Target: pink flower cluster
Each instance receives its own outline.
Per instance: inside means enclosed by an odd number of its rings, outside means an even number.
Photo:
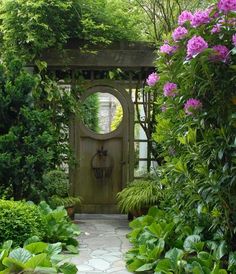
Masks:
[[[187,101],[184,106],[185,113],[189,115],[192,115],[198,110],[202,107],[202,105],[201,101],[197,99],[192,98],[188,100]]]
[[[227,13],[228,12],[232,11],[236,11],[236,0],[219,0],[218,5],[219,10],[220,10]]]
[[[177,86],[175,83],[167,82],[164,86],[163,91],[164,89],[164,96],[168,97],[172,97],[176,96]]]
[[[167,43],[166,43],[160,47],[160,52],[168,55],[172,55],[177,49],[177,47],[175,46],[171,46]]]
[[[210,22],[210,19],[209,10],[205,10],[203,11],[199,11],[195,12],[191,21],[191,25],[194,27],[198,27],[204,24],[206,24]]]
[[[149,86],[153,86],[160,80],[160,76],[156,73],[155,72],[151,74],[150,74],[146,80],[146,82],[148,85]]]
[[[216,61],[227,62],[229,59],[229,55],[230,51],[229,50],[226,46],[222,45],[215,45],[217,46],[213,46],[214,53],[212,57],[213,60]]]
[[[234,46],[236,47],[236,32],[232,37],[232,41]]]
[[[212,34],[219,33],[220,33],[221,29],[221,25],[220,24],[216,24],[215,27],[214,25],[211,31]]]
[[[184,23],[188,22],[192,22],[191,21],[193,17],[192,13],[188,11],[184,11],[179,15],[178,19],[178,23],[181,27]]]
[[[188,41],[187,46],[187,56],[188,58],[192,58],[196,56],[200,53],[204,51],[204,50],[208,48],[208,43],[200,36],[194,36]]]
[[[180,27],[178,27],[173,31],[172,36],[174,41],[177,42],[182,39],[188,34],[188,30],[184,27],[178,26]]]

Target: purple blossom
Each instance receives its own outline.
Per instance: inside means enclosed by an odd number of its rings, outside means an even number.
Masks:
[[[228,12],[232,11],[236,11],[236,0],[219,0],[218,5],[219,10],[220,10],[227,13]]]
[[[214,53],[212,57],[212,58],[214,61],[218,61],[227,62],[229,59],[229,52],[230,52],[228,48],[226,46],[222,45],[215,45],[217,46],[213,46]]]
[[[236,47],[236,32],[232,37],[232,41],[234,46]]]
[[[172,36],[174,41],[176,42],[182,39],[188,34],[188,30],[184,27],[178,26],[180,27],[178,27],[173,31]]]
[[[188,100],[187,101],[184,106],[185,113],[188,115],[192,115],[198,110],[202,107],[202,104],[200,100],[192,98],[191,98]]]
[[[221,25],[219,24],[215,24],[217,25],[214,25],[211,31],[212,34],[219,33],[220,33],[221,29]]]
[[[160,76],[156,73],[155,72],[151,74],[150,74],[146,80],[146,82],[148,85],[149,86],[153,86],[160,80]]]
[[[176,50],[176,47],[172,46],[170,46],[170,45],[166,43],[160,47],[160,52],[165,54],[169,55],[173,54]]]
[[[172,97],[176,96],[177,85],[175,83],[167,82],[164,86],[163,88],[164,92],[164,96],[168,97]]]
[[[188,58],[192,58],[196,56],[200,53],[204,51],[204,50],[208,48],[208,43],[200,36],[194,36],[188,41],[187,48],[187,56]]]
[[[201,26],[201,25],[209,23],[211,19],[210,18],[210,11],[208,10],[204,10],[206,11],[199,11],[195,12],[191,21],[191,25],[196,28],[197,27]]]
[[[193,16],[191,12],[187,11],[184,11],[179,15],[178,20],[178,24],[181,26],[186,22],[188,21],[191,22]]]

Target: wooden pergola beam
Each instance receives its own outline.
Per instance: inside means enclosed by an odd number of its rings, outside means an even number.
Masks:
[[[42,60],[46,61],[49,68],[77,68],[91,70],[96,69],[100,69],[125,68],[129,70],[144,68],[150,68],[154,67],[155,53],[154,54],[155,48],[148,43],[139,43],[121,42],[112,44],[108,46],[98,46],[87,49],[84,51],[78,43],[74,41],[69,43],[65,46],[63,50],[49,49],[44,52],[42,56]]]

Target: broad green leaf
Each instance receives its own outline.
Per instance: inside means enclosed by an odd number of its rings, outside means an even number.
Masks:
[[[66,248],[70,253],[74,254],[78,254],[79,252],[78,248],[72,245],[67,245]]]
[[[145,264],[140,267],[135,271],[138,272],[139,272],[151,270],[153,269],[153,264],[152,263],[149,263]]]
[[[148,230],[153,233],[156,237],[161,238],[162,238],[162,237],[165,232],[160,225],[161,224],[156,223],[152,223],[149,227],[148,225]]]
[[[12,246],[13,242],[12,240],[8,240],[10,241],[5,241],[2,246],[2,249],[10,250]]]
[[[32,256],[32,254],[27,250],[23,248],[17,248],[10,252],[9,257],[10,258],[12,258],[21,263],[26,263]]]
[[[30,238],[29,238],[24,242],[24,246],[28,245],[32,243],[40,242],[40,240],[38,236],[34,236]]]
[[[220,260],[227,252],[227,246],[225,241],[222,241],[218,247],[217,248],[215,252],[214,253],[215,258],[218,260]]]
[[[50,261],[47,258],[47,254],[45,253],[40,254],[36,255],[27,261],[27,263],[25,263],[25,267],[27,268],[34,269],[38,266],[46,267],[50,267],[51,265]]]
[[[78,272],[78,268],[74,265],[69,263],[64,263],[64,264],[60,266],[59,271],[60,271],[64,274],[76,274]]]
[[[4,250],[0,253],[0,262],[6,257],[8,256],[8,251],[6,249]]]
[[[48,246],[48,244],[43,242],[35,242],[37,243],[32,243],[25,246],[24,245],[24,249],[26,249],[32,253],[33,254],[38,254],[43,252]]]
[[[155,246],[152,250],[147,253],[149,253],[148,256],[151,260],[155,260],[159,258],[164,249],[165,245],[165,241],[163,239],[159,239],[157,246]]]
[[[62,245],[59,241],[58,243],[52,244],[48,244],[48,246],[46,250],[46,252],[50,255],[56,255],[61,253],[62,249]]]
[[[193,263],[192,261],[191,268],[192,266],[191,271],[193,271],[189,273],[198,274],[205,274],[203,269],[200,263],[199,263],[195,261]]]
[[[159,207],[151,207],[148,212],[148,216],[150,216],[154,218],[163,218],[165,216],[165,212],[159,209],[157,208]]]
[[[3,265],[8,267],[10,271],[8,272],[11,273],[17,273],[24,269],[25,268],[23,263],[13,258],[12,258],[7,257],[3,259],[2,263]]]
[[[180,249],[176,248],[174,248],[172,249],[167,252],[166,251],[165,258],[166,258],[170,259],[172,263],[177,264],[178,260],[181,260],[184,255],[184,251]]]
[[[190,252],[195,251],[194,244],[202,241],[201,240],[201,239],[199,235],[191,235],[187,237],[184,242],[184,246],[183,246],[186,251]]]
[[[136,271],[137,269],[141,267],[144,263],[143,261],[136,259],[134,261],[129,264],[127,264],[127,269],[132,272]]]
[[[59,272],[55,269],[57,268],[49,267],[36,267],[35,269],[35,273],[46,274],[56,274]]]
[[[170,273],[171,269],[172,271],[172,267],[171,260],[167,258],[165,259],[159,260],[157,265],[155,269],[155,272],[166,273]]]
[[[197,256],[201,262],[201,264],[211,269],[213,266],[213,258],[211,254],[207,252],[201,251],[203,252],[199,252]]]
[[[236,272],[236,252],[230,252],[229,257],[228,270],[235,270]]]

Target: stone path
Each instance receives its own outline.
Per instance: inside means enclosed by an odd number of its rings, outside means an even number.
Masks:
[[[129,232],[127,216],[123,215],[92,215],[83,214],[79,215],[76,215],[77,222],[81,230],[81,234],[79,238],[80,246],[80,254],[70,260],[75,263],[79,269],[78,273],[87,274],[99,274],[103,273],[122,274],[131,273],[126,270],[123,255],[130,247],[130,245],[125,235]]]

